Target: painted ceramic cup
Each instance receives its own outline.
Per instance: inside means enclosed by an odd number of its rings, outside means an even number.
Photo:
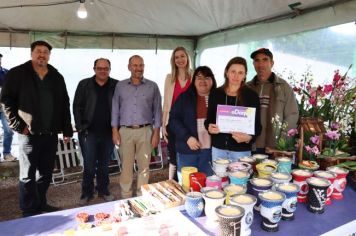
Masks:
[[[189,216],[195,218],[195,217],[199,217],[202,213],[204,209],[203,194],[199,192],[188,192],[186,195],[185,202],[184,207],[185,205],[185,209]]]
[[[264,159],[264,161],[263,159],[261,163],[270,164],[276,166],[278,166],[278,162],[276,160],[270,159]]]
[[[246,185],[250,175],[249,174],[248,172],[244,171],[237,171],[233,172],[229,172],[229,177],[231,185],[232,184]]]
[[[217,216],[215,212],[215,208],[221,205],[223,205],[224,201],[225,201],[226,193],[221,190],[213,189],[215,190],[209,190],[204,193],[203,196],[205,202],[205,206],[204,211],[205,209],[205,214],[209,222],[210,223],[215,224],[213,223],[217,223]]]
[[[220,235],[225,236],[232,235],[236,236],[240,236],[241,230],[241,220],[243,217],[245,213],[244,209],[242,207],[234,205],[221,205],[223,206],[218,206],[215,210],[216,214],[218,218],[219,225]]]
[[[328,187],[327,192],[326,205],[330,205],[331,203],[331,196],[333,192],[334,188],[334,186],[333,184],[336,179],[337,175],[334,173],[330,171],[316,171],[313,173],[315,177],[323,178],[328,179],[331,183],[332,184]]]
[[[182,180],[182,189],[183,187],[184,191],[189,192],[190,190],[190,174],[193,173],[198,172],[198,169],[195,167],[190,166],[186,166],[181,168]]]
[[[274,186],[278,184],[285,183],[289,183],[292,178],[292,176],[290,174],[286,173],[274,172],[273,174],[272,172],[270,178],[273,182]],[[275,189],[275,187],[271,187],[274,189]]]
[[[226,199],[225,203],[228,204],[230,204],[230,196],[231,196],[235,194],[241,194],[246,193],[247,189],[248,188],[244,185],[228,184],[230,185],[225,186],[223,189],[226,194]]]
[[[282,214],[282,205],[286,197],[285,194],[277,191],[270,190],[259,194],[259,198],[261,201],[261,207],[260,212],[262,217],[261,228],[266,231],[271,232],[275,232],[279,230],[278,222],[281,220]]]
[[[289,221],[294,220],[294,213],[297,207],[297,195],[299,191],[299,187],[297,184],[291,183],[282,183],[276,185],[276,190],[285,194],[286,195],[286,199],[284,201],[282,205],[282,220],[284,220]]]
[[[334,185],[334,189],[332,194],[331,197],[332,199],[339,200],[343,199],[343,194],[342,194],[346,187],[347,181],[346,182],[346,177],[349,172],[347,169],[339,167],[328,167],[327,170],[332,172],[336,174],[337,175],[333,185]]]
[[[261,164],[257,164],[256,167],[258,173],[258,177],[261,178],[269,178],[271,174],[272,173],[277,171],[277,166],[272,164],[266,163],[259,163]]]
[[[238,161],[236,162],[232,162],[234,163],[229,164],[228,168],[229,172],[242,171],[248,172],[251,176],[252,172],[253,174],[252,165],[246,162],[242,162]]]
[[[194,172],[196,173],[191,173],[189,177],[190,179],[190,188],[192,191],[196,191],[199,192],[201,188],[206,186],[206,174],[201,172]]]
[[[262,154],[254,154],[253,156],[256,160],[256,164],[262,163],[263,160],[268,159],[268,155]]]
[[[273,183],[270,179],[260,178],[252,178],[254,179],[250,179],[250,192],[257,198],[257,202],[254,207],[255,210],[258,211],[260,210],[260,201],[258,197],[259,193],[269,190],[270,190],[273,184]]]
[[[256,158],[252,156],[248,157],[250,156],[243,156],[245,157],[241,157],[239,160],[239,162],[242,162],[250,164],[252,167],[251,174],[256,171]]]
[[[245,214],[242,219],[241,222],[241,235],[243,235],[247,236],[251,235],[251,231],[250,227],[252,224],[254,217],[253,208],[257,201],[257,199],[255,196],[248,194],[236,194],[231,196],[230,204],[231,203],[233,205],[237,205],[245,209]]]
[[[293,181],[293,183],[297,184],[299,186],[299,190],[297,198],[297,201],[303,203],[307,202],[307,194],[309,189],[306,179],[312,176],[313,174],[311,171],[307,170],[300,169],[296,169],[292,171]]]
[[[206,180],[206,187],[213,187],[220,190],[222,189],[222,184],[221,177],[214,175],[207,177]]]
[[[220,177],[223,177],[227,175],[227,170],[228,166],[231,162],[230,160],[226,159],[217,159],[213,161],[213,165],[212,168],[215,174]]]
[[[309,190],[307,194],[308,207],[307,207],[309,211],[313,213],[317,213],[321,214],[324,213],[324,208],[327,196],[327,188],[331,185],[330,181],[324,178],[315,177],[311,177],[306,180],[309,187]]]
[[[287,157],[278,157],[280,158],[276,158],[276,159],[278,163],[277,171],[281,173],[286,173],[290,174],[291,173],[292,159]]]

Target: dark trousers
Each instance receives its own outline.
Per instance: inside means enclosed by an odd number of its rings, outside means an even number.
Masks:
[[[175,147],[175,136],[173,131],[169,128],[169,124],[166,128],[168,135],[168,142],[167,147],[169,158],[169,163],[173,165],[177,166],[176,148]],[[178,181],[177,171],[176,171],[173,178],[174,180]]]
[[[52,176],[56,154],[58,139],[57,134],[35,135],[26,135],[18,134],[19,150],[19,162],[20,174],[19,178],[20,182],[19,186],[20,188],[20,208],[24,215],[31,214],[38,212],[41,208],[47,204],[46,194],[52,178]],[[37,176],[35,175],[37,170]]]
[[[109,162],[114,146],[112,139],[111,133],[94,133],[89,131],[79,132],[79,140],[81,148],[84,161],[84,169],[82,187],[82,197],[92,197],[94,193],[94,178],[96,175],[96,189],[99,194],[103,194],[106,195],[110,193],[108,188],[109,184]]]

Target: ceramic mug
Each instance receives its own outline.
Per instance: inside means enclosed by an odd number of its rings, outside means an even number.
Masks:
[[[218,219],[220,234],[221,235],[225,236],[229,235],[240,236],[241,230],[241,220],[243,217],[245,213],[244,209],[242,207],[234,205],[220,205],[222,206],[218,206],[215,210],[216,216],[217,214]]]
[[[223,177],[227,175],[227,171],[228,165],[232,162],[228,159],[221,159],[223,158],[219,159],[213,160],[213,164],[212,168],[215,174],[220,177]]]
[[[232,184],[247,185],[247,180],[248,182],[249,176],[250,176],[248,172],[244,171],[237,171],[233,172],[229,172],[229,177],[231,185]]]
[[[347,169],[339,167],[328,167],[327,170],[332,172],[336,174],[337,175],[333,185],[334,189],[332,194],[331,197],[332,199],[339,200],[343,199],[343,191],[345,190],[347,182],[346,177],[349,172]]]
[[[281,173],[286,173],[290,174],[291,173],[292,159],[287,157],[278,157],[280,158],[276,158],[276,159],[278,163],[277,171]]]
[[[245,209],[245,214],[242,219],[241,222],[241,235],[247,236],[251,235],[251,230],[250,228],[252,224],[254,217],[253,208],[257,201],[257,199],[255,196],[248,194],[234,194],[236,195],[232,195],[230,199],[230,203],[233,205],[237,205]]]
[[[186,166],[181,168],[182,180],[182,187],[185,192],[189,192],[190,190],[190,174],[193,173],[198,172],[198,169],[195,167],[190,166]]]
[[[282,215],[282,205],[286,197],[285,194],[277,191],[271,190],[265,192],[259,193],[259,198],[261,201],[261,207],[260,212],[262,217],[261,228],[266,231],[271,232],[276,232],[280,229],[279,228],[278,224],[281,219]]]
[[[261,164],[257,164],[256,167],[258,173],[258,177],[261,178],[269,178],[271,174],[272,173],[277,171],[277,166],[272,164],[266,163],[259,163]]]
[[[328,187],[327,192],[326,205],[330,205],[332,201],[331,200],[331,196],[334,190],[334,182],[336,179],[337,175],[334,173],[330,171],[316,171],[313,173],[315,177],[323,178],[328,179],[331,183],[332,184]]]
[[[273,184],[272,180],[263,178],[252,178],[254,179],[250,179],[250,192],[257,198],[257,202],[254,207],[255,210],[258,211],[260,210],[260,201],[258,197],[259,193],[269,190],[270,190]]]
[[[297,207],[297,195],[299,191],[299,187],[297,184],[291,183],[282,183],[276,185],[276,190],[285,194],[286,195],[286,199],[284,201],[282,205],[282,220],[284,220],[289,221],[294,220],[294,213]]]
[[[204,193],[203,196],[205,203],[205,209],[204,207],[205,214],[210,224],[216,224],[218,219],[216,214],[215,209],[216,208],[224,203],[226,195],[226,193],[221,190],[213,189],[214,190],[209,190]]]
[[[186,211],[189,216],[194,218],[199,217],[202,213],[204,209],[203,194],[199,192],[188,192],[186,195],[185,202],[184,206]]]
[[[202,172],[194,172],[196,173],[192,173],[189,175],[190,183],[190,189],[193,191],[201,192],[200,191],[201,188],[206,186],[206,174]]]
[[[221,177],[214,175],[207,177],[206,180],[206,187],[213,187],[220,190],[222,189],[222,184]]]
[[[244,185],[230,184],[226,186],[223,189],[226,194],[226,204],[230,204],[230,196],[231,196],[235,194],[241,194],[246,193],[247,189],[248,188]]]
[[[306,179],[307,179],[313,175],[313,173],[309,170],[300,169],[296,169],[292,171],[293,181],[293,183],[297,184],[299,187],[299,191],[297,197],[297,201],[303,203],[307,202],[307,194],[309,190],[308,183],[307,185]]]
[[[310,212],[314,213],[318,213],[320,214],[324,213],[324,208],[327,196],[327,189],[331,184],[332,183],[328,180],[323,178],[315,177],[311,177],[306,180],[309,187],[309,190],[307,194],[307,198],[308,204],[307,208]]]

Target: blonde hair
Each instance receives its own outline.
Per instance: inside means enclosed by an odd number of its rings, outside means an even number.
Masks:
[[[171,70],[172,82],[173,84],[176,80],[178,76],[178,68],[175,63],[175,53],[178,51],[183,51],[185,54],[187,58],[187,64],[185,73],[187,77],[191,78],[192,74],[192,70],[190,68],[190,59],[189,55],[184,47],[180,46],[176,48],[175,48],[172,53],[170,62],[171,64]]]

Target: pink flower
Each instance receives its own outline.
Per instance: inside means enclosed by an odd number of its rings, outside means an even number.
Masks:
[[[317,99],[314,97],[310,97],[309,100],[308,100],[311,105],[315,107],[316,105],[317,107]]]
[[[316,146],[314,146],[311,151],[313,151],[311,152],[315,155],[319,155],[320,153],[319,148]]]
[[[320,139],[318,135],[315,135],[311,137],[310,140],[313,144],[318,145],[320,144]]]
[[[298,135],[298,130],[294,128],[292,129],[291,129],[287,132],[287,136],[290,137],[292,137],[296,135],[297,133]]]
[[[312,151],[312,148],[308,145],[306,146],[305,147],[306,151],[309,153],[313,152]]]
[[[336,131],[329,131],[324,135],[331,140],[339,140],[340,136],[340,132],[339,134],[338,131],[334,130]]]
[[[331,129],[336,130],[338,130],[340,128],[340,124],[337,122],[333,122],[331,125]]]
[[[341,78],[341,77],[339,73],[339,70],[336,70],[334,76],[333,80],[336,84]]]
[[[326,94],[328,94],[332,92],[333,88],[334,87],[330,84],[331,85],[324,85],[323,93],[324,92]]]

